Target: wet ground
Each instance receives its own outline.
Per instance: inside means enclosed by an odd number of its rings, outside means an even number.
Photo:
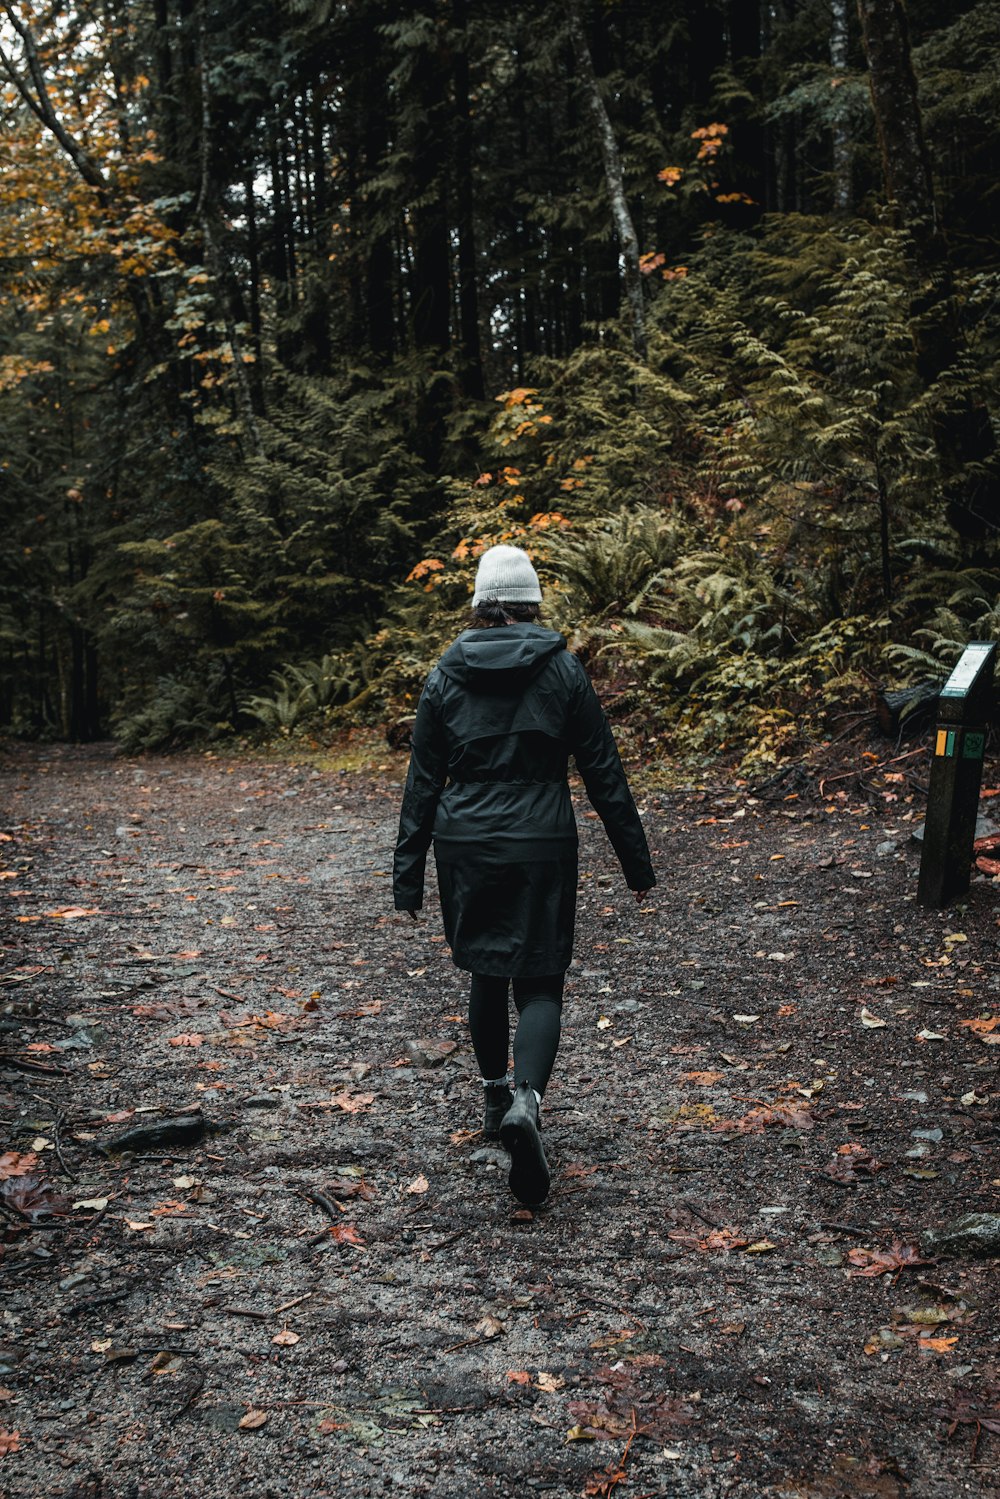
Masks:
[[[1000,1338],[995,1261],[921,1256],[919,1234],[968,1210],[998,1210],[998,889],[986,875],[948,912],[915,905],[921,799],[909,770],[876,746],[864,768],[751,791],[744,784],[664,792],[647,772],[641,804],[661,884],[640,911],[625,888],[602,830],[580,799],[582,882],[576,959],[568,978],[563,1049],[543,1112],[554,1190],[534,1215],[509,1196],[503,1152],[484,1141],[463,1014],[465,977],[452,966],[430,897],[419,925],[392,914],[389,872],[403,757],[359,774],[214,756],[130,761],[106,749],[10,748],[1,756],[0,1205],[4,1294],[0,1350],[0,1492],[9,1499],[434,1495],[811,1496],[956,1496],[1000,1493]]]

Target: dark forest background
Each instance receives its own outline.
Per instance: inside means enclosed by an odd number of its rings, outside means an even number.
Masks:
[[[60,0],[0,6],[3,166],[0,188],[0,729],[83,740],[114,734],[129,749],[168,747],[234,732],[323,733],[340,723],[405,717],[424,674],[461,619],[479,551],[502,538],[529,548],[547,585],[547,615],[584,653],[621,725],[643,742],[706,751],[728,744],[766,763],[825,735],[879,683],[942,675],[969,638],[997,638],[997,361],[1000,2],[955,0],[445,0],[405,6],[385,0]]]

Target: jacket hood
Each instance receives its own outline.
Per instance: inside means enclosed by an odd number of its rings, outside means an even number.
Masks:
[[[521,689],[541,670],[554,655],[566,649],[566,641],[562,635],[534,624],[515,624],[465,631],[440,659],[439,668],[448,677],[474,691],[503,692]]]

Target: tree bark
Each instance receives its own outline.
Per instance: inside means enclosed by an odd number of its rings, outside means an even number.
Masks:
[[[638,358],[645,359],[647,345],[638,241],[627,200],[620,154],[610,119],[602,97],[591,54],[584,32],[576,0],[565,0],[570,35],[581,85],[591,113],[600,148],[613,220],[624,265],[624,282],[631,326],[632,346]]]
[[[211,100],[203,9],[199,9],[199,66],[201,101],[201,178],[196,217],[201,227],[206,264],[214,279],[232,358],[236,398],[248,449],[253,456],[259,456],[263,450],[246,363],[243,358],[243,342],[238,332],[230,283],[234,277],[222,241],[222,222],[211,172]]]
[[[914,260],[925,284],[910,309],[919,375],[927,388],[936,383],[963,353],[965,342],[959,315],[949,247],[938,217],[910,50],[908,25],[903,0],[857,0],[883,168],[885,190],[898,224],[909,232]],[[932,414],[933,433],[944,479],[944,498],[948,520],[959,533],[975,539],[1000,530],[1000,467],[988,408],[978,392],[965,388],[946,406],[940,401]]]
[[[836,212],[845,213],[850,211],[853,199],[852,180],[853,153],[850,128],[843,105],[842,95],[838,92],[835,96],[835,119],[832,131],[833,204]],[[848,0],[831,0],[830,58],[833,75],[831,82],[840,90],[848,72],[849,52]]]
[[[461,381],[465,394],[481,401],[485,394],[479,328],[478,261],[474,214],[474,182],[472,160],[472,123],[469,94],[468,21],[466,0],[453,0],[452,18],[458,32],[453,70],[455,94],[454,135],[456,218],[458,233],[458,272]]]

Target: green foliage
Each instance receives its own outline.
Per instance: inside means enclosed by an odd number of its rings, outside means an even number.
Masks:
[[[174,677],[163,677],[158,680],[153,693],[145,695],[142,707],[118,720],[116,732],[118,741],[127,754],[176,749],[196,740],[211,740],[234,729],[232,720],[218,718],[218,694],[223,684],[220,675],[216,675],[200,683]]]
[[[268,695],[252,695],[241,703],[242,711],[256,719],[267,729],[288,732],[341,701],[350,700],[360,690],[357,678],[344,675],[339,659],[328,654],[319,660],[285,668],[272,674],[273,691]]]

